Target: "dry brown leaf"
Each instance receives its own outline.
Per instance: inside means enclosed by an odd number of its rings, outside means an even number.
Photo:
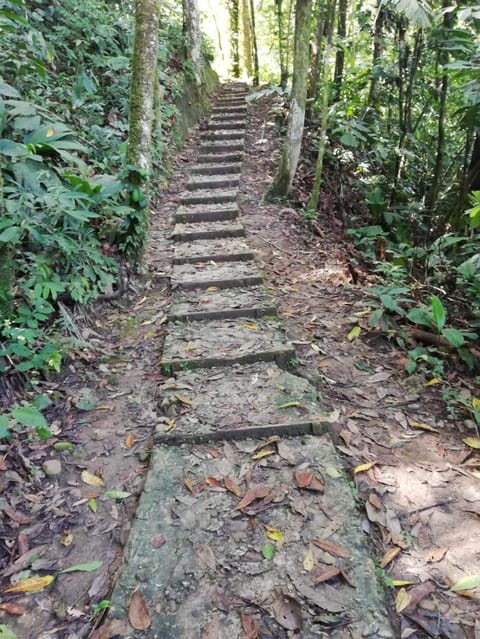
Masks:
[[[205,479],[206,484],[211,487],[222,488],[223,488],[223,482],[213,477],[210,476]]]
[[[442,560],[445,556],[448,550],[448,547],[437,547],[439,548],[434,548],[427,552],[425,556],[425,560],[430,563],[438,562]]]
[[[380,568],[384,568],[400,553],[402,549],[398,546],[394,546],[386,551],[380,563]]]
[[[209,447],[207,448],[208,452],[212,455],[212,457],[216,459],[220,457],[221,456],[221,452],[218,450],[211,447]]]
[[[382,510],[383,506],[383,503],[381,499],[377,493],[372,492],[369,494],[368,501],[378,510]]]
[[[23,606],[11,603],[0,603],[0,610],[2,610],[8,614],[17,616],[21,616],[26,613],[27,609]]]
[[[311,546],[310,545],[307,551],[303,560],[303,568],[308,572],[312,571],[314,566],[315,561],[314,560],[313,550]]]
[[[331,566],[322,570],[315,575],[314,584],[317,585],[320,583],[327,581],[335,577],[339,576],[341,572],[340,568],[335,566]]]
[[[66,547],[69,547],[72,543],[74,539],[74,536],[71,530],[67,530],[62,533],[61,540],[60,540],[62,545]]]
[[[433,427],[428,424],[414,421],[409,421],[409,424],[411,428],[427,431],[434,433],[438,433],[439,431]]]
[[[351,442],[353,436],[352,432],[346,429],[343,429],[339,434],[346,446],[349,446]]]
[[[131,449],[134,446],[135,442],[135,437],[133,433],[130,433],[126,436],[124,444],[127,449]]]
[[[241,489],[240,488],[231,478],[225,476],[224,481],[224,485],[226,489],[235,495],[235,496],[240,497],[241,493]]]
[[[193,483],[191,479],[190,478],[186,478],[183,483],[184,483],[185,487],[193,494]]]
[[[189,406],[191,406],[193,402],[193,400],[189,398],[184,397],[179,395],[175,395],[176,398],[179,402]]]
[[[249,488],[241,500],[234,509],[236,510],[240,510],[246,507],[251,504],[254,500],[263,498],[267,496],[270,492],[270,488],[266,486],[258,486]]]
[[[340,572],[342,576],[347,583],[349,585],[353,588],[355,588],[355,586],[353,582],[347,572],[343,569],[341,569]]]
[[[293,598],[287,595],[281,594],[273,605],[273,611],[276,621],[284,628],[288,630],[300,630],[303,626],[303,621],[302,606]]]
[[[323,481],[316,475],[315,474],[312,480],[309,485],[304,488],[307,490],[323,493],[325,489],[325,485]]]
[[[318,547],[327,552],[331,554],[339,557],[346,558],[350,557],[350,551],[347,549],[338,545],[333,542],[325,540],[315,539],[311,541]]]
[[[241,639],[258,639],[258,627],[254,619],[250,616],[242,612],[241,615],[242,628],[245,634],[243,635]]]
[[[140,590],[135,590],[130,599],[128,614],[129,621],[132,627],[137,630],[145,630],[149,628],[151,624],[151,617],[143,596]]]
[[[313,471],[309,470],[296,470],[294,473],[295,480],[297,484],[298,488],[305,488],[310,485],[314,477]]]
[[[118,637],[125,637],[128,633],[128,624],[123,620],[115,619],[109,622],[108,622],[95,630],[90,637],[90,639],[112,639]]]

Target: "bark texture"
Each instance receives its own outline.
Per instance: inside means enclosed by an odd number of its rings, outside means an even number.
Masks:
[[[151,158],[150,151],[151,145],[153,109],[157,63],[158,26],[159,18],[158,4],[157,0],[135,0],[135,33],[130,90],[129,117],[129,127],[127,161],[129,165],[148,172],[150,168]]]
[[[191,62],[194,75],[197,86],[201,86],[202,80],[201,45],[200,17],[198,0],[183,0],[183,15],[184,33],[186,48],[186,58]]]
[[[296,5],[295,28],[295,39],[293,69],[293,80],[287,134],[283,148],[279,169],[270,192],[271,196],[286,196],[290,192],[299,159],[304,127],[307,86],[307,80],[309,65],[309,48],[312,0],[297,0]]]

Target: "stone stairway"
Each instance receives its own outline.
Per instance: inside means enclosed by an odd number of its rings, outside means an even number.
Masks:
[[[296,354],[277,315],[274,299],[266,288],[240,218],[237,197],[240,182],[247,112],[246,85],[232,84],[222,86],[200,141],[199,155],[175,216],[172,286],[173,294],[162,360],[163,371],[171,376],[159,389],[159,403],[165,418],[157,427],[150,468],[126,550],[124,564],[112,597],[112,616],[129,619],[135,628],[126,636],[169,639],[269,637],[392,637],[353,500],[332,444],[325,430],[318,394],[308,381],[289,372]],[[322,568],[334,565],[344,569],[331,579],[322,579]],[[140,596],[143,620],[134,617]],[[314,540],[333,543],[328,552]],[[247,634],[254,624],[258,631]]]

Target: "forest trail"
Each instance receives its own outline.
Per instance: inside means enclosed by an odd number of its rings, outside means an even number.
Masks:
[[[111,600],[111,618],[128,619],[138,632],[128,636],[170,639],[254,637],[334,637],[393,637],[385,603],[379,594],[374,566],[354,499],[326,428],[325,417],[317,391],[306,379],[288,371],[296,364],[295,350],[277,313],[273,293],[267,290],[239,214],[238,193],[242,167],[246,113],[246,86],[224,84],[213,106],[208,126],[202,133],[199,154],[175,215],[172,294],[162,360],[163,371],[171,375],[160,387],[159,404],[166,415],[164,432],[157,431],[146,483],[130,533],[122,569]]]

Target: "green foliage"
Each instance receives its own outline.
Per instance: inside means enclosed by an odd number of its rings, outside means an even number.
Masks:
[[[39,439],[45,440],[52,436],[46,420],[41,411],[48,406],[50,402],[47,396],[43,395],[39,395],[31,402],[26,402],[12,406],[8,412],[0,416],[0,440],[5,439],[9,439],[12,435],[12,430],[19,431],[22,429],[33,429]]]

